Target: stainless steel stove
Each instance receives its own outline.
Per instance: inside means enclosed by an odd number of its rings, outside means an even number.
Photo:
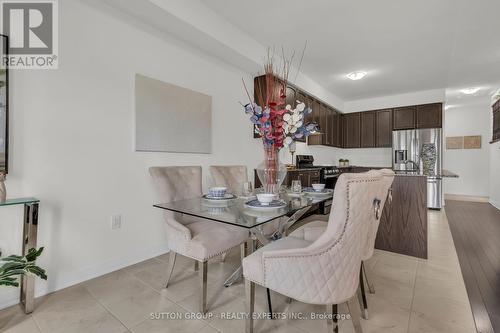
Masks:
[[[335,185],[340,174],[340,170],[336,166],[328,165],[314,165],[314,157],[311,155],[296,155],[296,165],[297,169],[320,169],[320,182],[324,184],[326,188],[333,189],[335,188]],[[331,199],[319,205],[319,212],[324,215],[329,214],[332,204],[332,199]]]

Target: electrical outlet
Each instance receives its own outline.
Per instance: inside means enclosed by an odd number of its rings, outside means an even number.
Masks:
[[[114,230],[120,229],[122,225],[122,216],[120,215],[113,215],[111,221],[111,229]]]

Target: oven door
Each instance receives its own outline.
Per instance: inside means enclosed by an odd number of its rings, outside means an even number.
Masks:
[[[322,172],[321,177],[321,182],[325,184],[325,188],[332,189],[334,189],[339,176],[338,174],[334,175],[324,175]],[[319,210],[321,214],[326,215],[330,213],[332,205],[333,199],[329,199],[320,205],[320,209]]]

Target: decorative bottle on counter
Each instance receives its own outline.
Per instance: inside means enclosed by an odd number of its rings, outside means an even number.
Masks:
[[[437,157],[436,146],[434,143],[427,143],[422,145],[421,156],[423,167],[423,174],[426,175],[435,175],[435,165]]]

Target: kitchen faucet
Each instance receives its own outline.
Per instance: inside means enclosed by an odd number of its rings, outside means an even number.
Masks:
[[[416,161],[411,160],[408,160],[404,161],[405,166],[406,165],[409,164],[409,163],[413,165],[414,169],[414,170],[419,171],[420,171],[420,168],[419,163],[414,162]]]

